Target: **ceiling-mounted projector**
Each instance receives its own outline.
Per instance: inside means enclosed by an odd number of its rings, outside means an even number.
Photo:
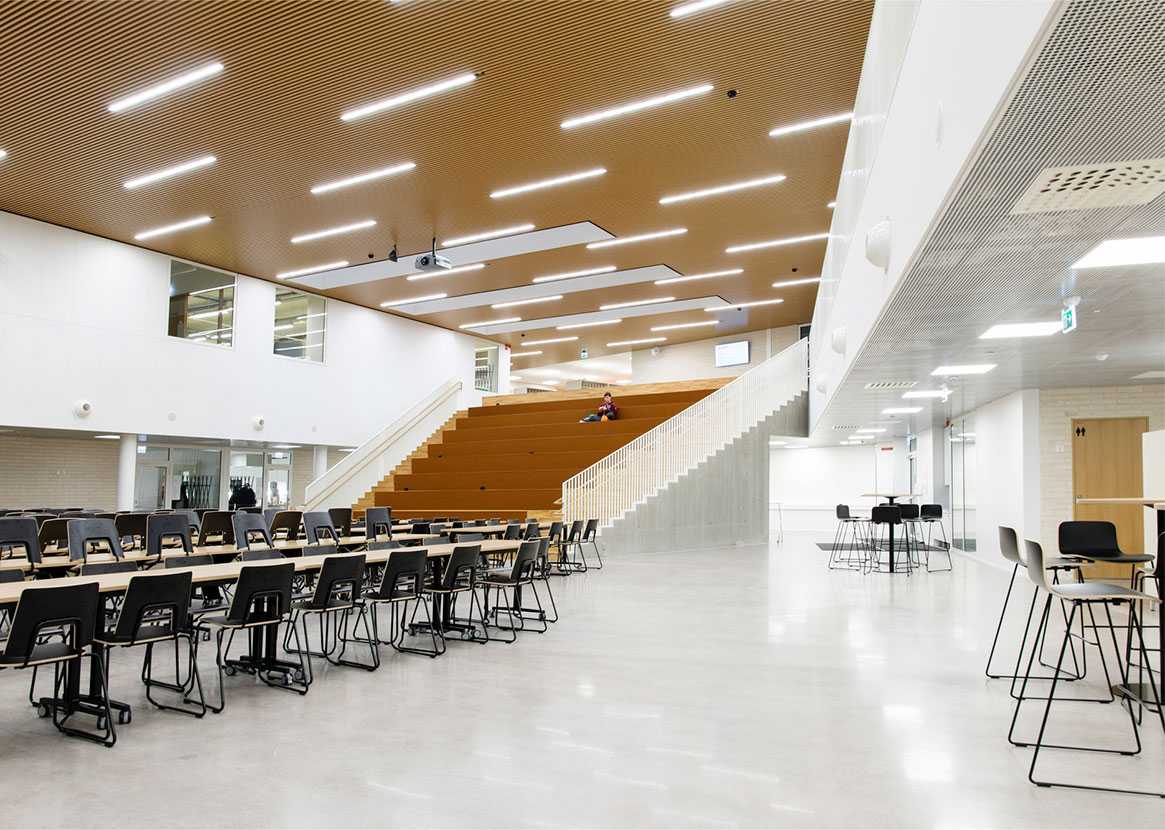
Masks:
[[[447,270],[451,268],[452,264],[449,259],[437,253],[436,248],[436,237],[433,237],[430,252],[417,257],[414,262],[414,266],[417,270],[430,272]]]

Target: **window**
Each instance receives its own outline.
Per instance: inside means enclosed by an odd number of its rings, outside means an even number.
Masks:
[[[281,452],[271,452],[267,454],[267,486],[263,501],[266,508],[288,509],[290,503],[291,459],[291,453],[287,451]]]
[[[168,326],[168,335],[199,342],[230,346],[233,341],[233,320],[235,289],[235,277],[227,273],[171,259]]]
[[[497,382],[499,351],[497,346],[475,349],[475,387],[476,391],[497,392]]]
[[[276,294],[274,314],[274,353],[280,356],[323,363],[323,357],[326,327],[326,300],[322,297],[288,288],[280,288]]]

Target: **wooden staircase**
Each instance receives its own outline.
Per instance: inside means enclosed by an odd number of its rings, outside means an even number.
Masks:
[[[458,412],[353,506],[357,513],[370,506],[392,506],[394,517],[406,518],[445,515],[465,519],[488,518],[551,520],[560,516],[561,485],[567,479],[722,386],[728,379],[622,387],[616,399],[620,409],[617,421],[579,424],[579,418],[596,407],[600,394],[592,391],[499,396],[487,399],[483,405]]]

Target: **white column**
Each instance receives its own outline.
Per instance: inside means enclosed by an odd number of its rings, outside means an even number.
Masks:
[[[116,510],[121,513],[134,510],[135,485],[137,450],[137,434],[122,434],[120,437],[118,466]]]
[[[328,448],[325,446],[315,446],[313,456],[313,480],[318,479],[326,473],[328,468]]]

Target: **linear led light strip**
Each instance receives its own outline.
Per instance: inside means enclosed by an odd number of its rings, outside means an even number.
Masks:
[[[711,307],[703,309],[706,312],[721,312],[737,310],[743,308],[779,304],[785,301],[781,298],[772,299],[733,304],[721,307]]]
[[[207,319],[222,315],[233,314],[233,307],[228,307],[226,308],[205,311],[187,315],[187,319],[198,320]]]
[[[786,176],[779,174],[710,188],[708,188],[659,198],[659,204],[664,205],[687,201],[700,198],[759,187],[766,185],[779,183],[785,180]]]
[[[194,84],[207,78],[215,76],[223,71],[223,64],[216,62],[202,66],[183,74],[114,101],[107,106],[107,110],[112,113],[122,112],[177,90]]]
[[[368,228],[377,225],[376,220],[369,219],[358,222],[291,237],[290,241],[292,245],[351,232]]]
[[[653,283],[656,285],[667,285],[703,279],[714,278],[723,276],[738,275],[742,273],[744,269],[740,268],[721,270],[658,280]]]
[[[540,350],[533,350],[535,351],[513,352],[511,355],[512,358],[519,357],[530,357],[540,355],[544,352]],[[538,381],[541,383],[546,383],[547,381]],[[552,383],[556,381],[549,381]]]
[[[492,320],[469,323],[460,325],[459,327],[461,330],[516,322],[520,322],[522,318],[518,317],[509,317],[507,318],[500,318]]]
[[[979,339],[997,339],[1050,336],[1061,332],[1061,321],[1055,321],[1006,324],[997,324],[991,327],[980,335]]]
[[[708,9],[717,7],[731,2],[731,0],[695,0],[692,2],[684,3],[674,7],[669,11],[669,16],[674,19],[682,18]]]
[[[614,347],[636,345],[654,343],[665,342],[668,338],[661,336],[659,337],[653,337],[611,342],[606,343],[606,347]]]
[[[602,305],[599,309],[601,311],[615,310],[615,309],[640,306],[674,301],[675,297],[669,296],[667,297],[662,297]]]
[[[536,226],[531,223],[524,223],[518,225],[481,232],[474,234],[443,240],[443,247],[448,247],[525,232],[533,230]]]
[[[811,277],[774,282],[771,287],[780,288],[789,287],[819,283],[822,277],[818,276],[816,277]]]
[[[347,266],[349,261],[335,261],[292,271],[277,273],[276,278],[282,280],[305,275]]]
[[[643,241],[686,234],[687,229],[683,227],[653,232],[590,243],[586,247],[589,249],[598,249]]]
[[[557,343],[577,341],[580,338],[577,336],[566,336],[568,337],[550,338],[548,339],[525,341],[523,346],[549,345]]]
[[[484,263],[469,264],[471,265],[460,266],[444,270],[416,274],[406,277],[407,281],[415,281],[422,280],[434,277],[446,276],[466,272],[479,270],[485,267]]]
[[[506,302],[502,303],[492,304],[491,308],[496,309],[500,309],[525,305],[542,303],[556,301],[563,299],[563,295],[553,295],[551,296],[542,297]]]
[[[654,332],[684,329],[718,325],[720,320],[706,320],[702,321],[651,327],[651,331]]]
[[[448,293],[436,293],[434,294],[424,295],[396,301],[387,301],[380,304],[381,307],[395,307],[428,301],[443,299],[448,297]]]
[[[608,265],[574,271],[536,277],[531,281],[534,283],[539,283],[571,278],[612,272],[616,269],[616,265]]]
[[[614,325],[622,322],[621,318],[608,320],[582,323],[562,325],[556,327],[556,330],[562,331],[567,330],[572,330],[591,327]]]
[[[416,164],[411,161],[371,171],[350,177],[329,182],[312,187],[310,192],[316,195],[387,177],[415,169]]]
[[[502,189],[490,193],[490,198],[498,199],[527,192],[539,190],[560,185],[604,175],[607,171],[605,167],[600,167],[546,179]]]
[[[441,81],[427,85],[356,108],[341,113],[341,121],[353,121],[377,113],[385,111],[453,89],[472,83],[478,76],[474,73],[463,73]]]
[[[162,169],[124,182],[123,187],[130,190],[149,184],[174,177],[190,171],[213,165],[217,160],[214,155],[205,155],[187,162],[167,168]]]
[[[725,249],[725,253],[736,253],[765,248],[783,246],[826,239],[830,236],[828,232],[777,239],[731,246]]]
[[[853,119],[853,111],[839,114],[778,127],[769,132],[769,137],[776,137],[806,131],[839,123],[848,122]]]
[[[141,241],[167,234],[203,225],[212,222],[212,217],[203,215],[169,225],[145,231],[135,234],[135,240]]]
[[[701,84],[695,86],[643,99],[619,106],[594,112],[581,116],[565,120],[559,125],[563,129],[569,129],[664,105],[710,92],[714,87],[710,84]]]
[[[0,160],[2,160],[7,157],[8,154],[6,150],[2,149],[0,149]]]

